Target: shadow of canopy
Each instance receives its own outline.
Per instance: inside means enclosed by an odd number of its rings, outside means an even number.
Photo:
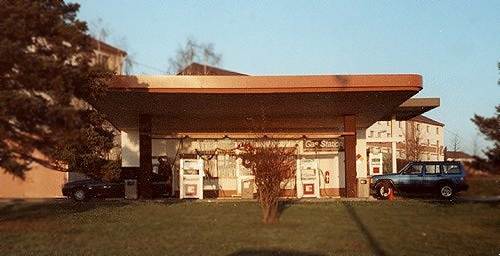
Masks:
[[[283,256],[321,256],[325,254],[314,253],[316,252],[304,252],[292,250],[272,249],[242,249],[227,255],[230,256],[272,256],[276,255]]]

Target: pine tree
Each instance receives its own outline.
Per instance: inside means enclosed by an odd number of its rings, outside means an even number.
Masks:
[[[486,138],[488,140],[492,142],[493,146],[484,151],[485,155],[487,159],[486,160],[489,166],[491,171],[500,172],[500,105],[496,105],[496,114],[492,117],[485,117],[476,115],[471,119],[477,126],[479,130]]]
[[[116,170],[116,163],[106,160],[107,154],[113,146],[113,131],[100,113],[91,107],[91,103],[104,95],[106,90],[106,83],[112,74],[101,67],[92,65],[93,53],[86,23],[76,18],[79,4],[68,4],[61,0],[4,0],[0,9],[0,167],[10,173],[22,178],[33,162],[61,171],[76,171],[86,173],[92,176],[101,176],[111,170]]]
[[[475,123],[479,130],[487,139],[493,143],[493,147],[488,148],[485,152],[486,159],[478,159],[477,164],[484,165],[483,163],[486,162],[486,164],[492,172],[500,173],[500,105],[496,105],[496,114],[492,117],[486,117],[475,115],[471,120]],[[497,62],[498,68],[500,71],[500,62]],[[496,84],[500,85],[500,80],[498,80]]]

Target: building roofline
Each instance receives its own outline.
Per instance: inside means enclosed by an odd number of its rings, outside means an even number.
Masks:
[[[463,151],[446,151],[446,156],[447,158],[460,159],[471,159],[475,157]]]
[[[394,112],[395,119],[402,121],[409,120],[418,116],[424,113],[440,106],[440,98],[410,98],[404,102],[399,106],[398,106]],[[381,120],[391,120],[392,116],[388,116]]]
[[[425,123],[433,125],[435,125],[439,126],[444,127],[444,124],[428,117],[423,115],[419,115],[411,119],[408,120],[411,121],[423,123]]]
[[[196,62],[193,62],[187,66],[181,71],[176,74],[179,75],[219,75],[226,76],[230,75],[241,76],[248,76],[245,74],[228,70],[208,65],[204,65]]]
[[[439,106],[440,102],[440,99],[438,98],[413,98],[409,99],[399,106],[402,107],[408,108],[417,107],[430,107]]]
[[[422,89],[422,76],[415,74],[397,74],[381,75],[313,75],[291,76],[287,75],[281,76],[195,76],[188,75],[178,76],[161,76],[163,75],[151,76],[140,75],[134,76],[117,76],[110,85],[110,89],[114,90],[129,91],[136,91],[156,93],[192,93],[223,94],[228,93],[237,94],[242,93],[246,94],[251,93],[255,94],[264,93],[309,93],[332,92],[353,92],[386,91],[413,91],[416,93]]]
[[[127,52],[111,45],[107,43],[97,39],[90,37],[92,46],[96,49],[100,47],[106,51],[112,52],[115,54],[120,54],[124,56],[127,56]]]

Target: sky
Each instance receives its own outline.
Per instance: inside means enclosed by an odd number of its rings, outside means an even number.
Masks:
[[[79,18],[87,22],[94,33],[101,28],[109,31],[108,42],[126,50],[136,63],[133,68],[133,74],[163,74],[168,68],[168,59],[174,56],[177,49],[190,37],[202,43],[214,43],[216,51],[222,54],[222,68],[253,75],[348,74],[415,73],[423,76],[423,89],[416,97],[441,97],[441,106],[425,115],[445,124],[445,141],[449,148],[453,137],[458,136],[461,149],[473,154],[488,146],[470,120],[475,113],[492,117],[496,105],[500,104],[500,86],[496,83],[500,78],[497,64],[500,60],[500,1],[291,1],[178,1],[80,0]]]

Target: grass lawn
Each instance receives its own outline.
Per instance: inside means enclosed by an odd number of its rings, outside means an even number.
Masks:
[[[133,255],[287,255],[284,251],[296,255],[452,255],[498,255],[500,251],[500,209],[499,204],[439,202],[411,200],[370,202],[356,201],[336,201],[285,205],[279,225],[266,226],[260,223],[260,210],[255,202],[182,202],[178,203],[111,201],[75,203],[69,201],[45,203],[0,203],[0,255],[66,255],[70,254]]]
[[[500,175],[491,175],[493,176],[480,177],[482,176],[476,177],[467,177],[467,182],[469,185],[469,189],[460,195],[467,196],[500,196]]]

